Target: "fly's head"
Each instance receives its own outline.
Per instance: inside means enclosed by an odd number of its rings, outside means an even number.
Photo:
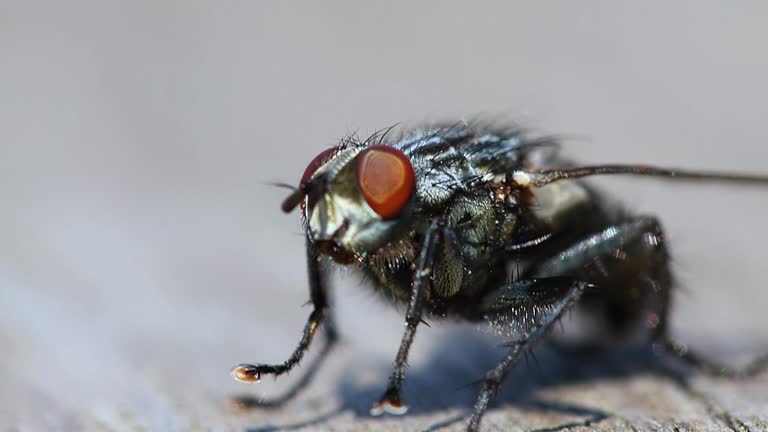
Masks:
[[[301,208],[308,235],[319,253],[332,257],[337,263],[347,264],[378,250],[409,228],[415,205],[415,174],[410,159],[397,148],[385,145],[370,145],[347,148],[343,146],[331,148],[322,152],[309,163],[302,177],[299,188],[283,205],[283,210],[289,211],[298,204]]]

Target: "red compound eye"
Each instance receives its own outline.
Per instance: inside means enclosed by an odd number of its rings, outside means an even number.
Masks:
[[[362,151],[356,158],[356,176],[359,189],[371,208],[384,219],[397,217],[408,202],[413,192],[415,185],[415,176],[413,168],[407,156],[393,147],[381,145],[374,145]]]
[[[311,161],[306,168],[301,178],[300,185],[303,185],[308,182],[316,171],[327,162],[332,158],[337,150],[336,146],[325,150],[320,153],[315,157]]]

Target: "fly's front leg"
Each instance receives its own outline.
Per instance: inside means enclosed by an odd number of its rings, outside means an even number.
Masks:
[[[317,255],[307,233],[306,247],[310,296],[313,307],[303,331],[297,347],[287,360],[279,364],[241,364],[232,369],[232,376],[237,380],[248,383],[254,383],[260,381],[264,375],[279,376],[292,370],[301,360],[311,344],[317,328],[325,321],[326,342],[320,354],[298,382],[282,396],[274,399],[266,400],[253,397],[242,397],[235,400],[241,409],[257,406],[277,406],[289,400],[308,384],[322,361],[330,351],[337,339],[337,333],[332,321],[329,316],[329,305],[327,293],[317,260]]]
[[[509,371],[546,335],[548,331],[579,298],[583,292],[591,284],[568,277],[554,277],[550,278],[518,280],[491,293],[483,299],[482,305],[486,318],[498,330],[503,330],[507,326],[513,326],[518,330],[522,330],[522,337],[510,344],[510,350],[497,365],[486,374],[482,388],[476,400],[467,430],[474,432],[479,430],[480,422],[490,403]]]
[[[393,370],[389,380],[388,386],[381,398],[370,410],[371,415],[380,415],[386,412],[392,414],[403,414],[407,411],[407,407],[401,400],[401,389],[404,379],[408,354],[418,325],[421,321],[426,285],[430,279],[437,244],[440,240],[443,226],[434,220],[425,234],[423,242],[412,281],[412,293],[406,317],[404,334],[395,361]]]

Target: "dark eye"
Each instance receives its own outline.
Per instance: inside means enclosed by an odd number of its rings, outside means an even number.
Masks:
[[[407,156],[400,151],[392,147],[381,145],[376,145],[367,148],[356,157],[356,176],[359,189],[371,208],[384,219],[393,218],[399,215],[411,197],[415,186],[415,176],[413,168]]]
[[[301,178],[300,185],[304,186],[303,185],[309,181],[316,171],[332,158],[335,154],[337,150],[336,146],[323,151],[312,159],[306,168]]]

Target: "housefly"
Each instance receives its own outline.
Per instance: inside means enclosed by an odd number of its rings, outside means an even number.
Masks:
[[[532,137],[520,130],[463,123],[412,130],[395,137],[389,128],[362,140],[352,136],[318,154],[308,165],[300,181],[281,207],[286,213],[300,207],[304,226],[310,297],[313,308],[294,353],[282,364],[239,364],[231,373],[239,381],[256,382],[266,375],[278,376],[294,369],[309,348],[318,327],[323,324],[326,338],[323,350],[301,380],[282,398],[270,401],[250,400],[249,405],[278,405],[296,394],[307,382],[338,336],[330,313],[326,287],[327,261],[340,265],[353,265],[373,281],[373,285],[392,301],[406,306],[405,329],[386,390],[370,410],[371,414],[403,414],[408,410],[401,396],[409,350],[419,325],[426,319],[448,317],[487,323],[500,334],[516,336],[505,345],[508,351],[484,377],[467,429],[479,431],[481,419],[506,375],[572,307],[578,305],[607,320],[607,327],[620,333],[643,321],[655,348],[675,356],[705,372],[726,376],[750,376],[768,367],[768,356],[760,357],[743,369],[721,367],[670,339],[668,323],[672,280],[664,230],[655,216],[630,214],[610,202],[580,179],[597,175],[634,175],[717,182],[768,185],[768,176],[702,172],[637,165],[574,165],[559,157],[556,139]]]

